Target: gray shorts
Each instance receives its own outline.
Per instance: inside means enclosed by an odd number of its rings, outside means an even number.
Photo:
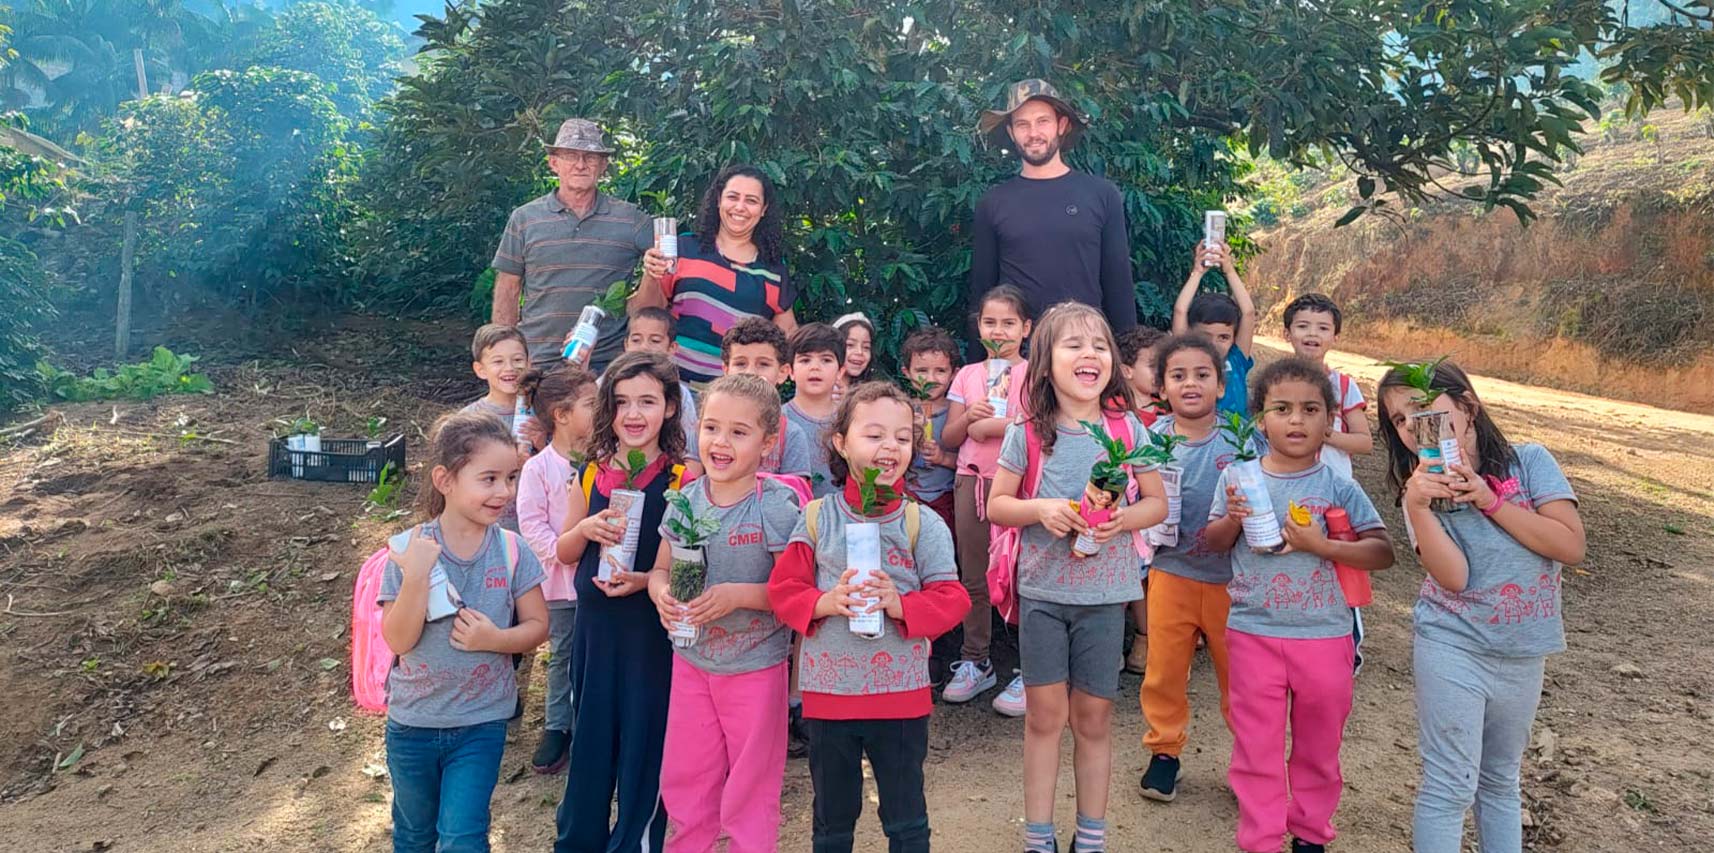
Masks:
[[[1019,641],[1022,676],[1026,686],[1041,686],[1069,682],[1071,687],[1092,696],[1112,700],[1118,696],[1120,671],[1122,667],[1126,604],[1070,605],[1045,602],[1022,598],[1020,602]]]

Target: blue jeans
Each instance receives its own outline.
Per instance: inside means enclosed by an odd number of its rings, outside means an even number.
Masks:
[[[385,737],[388,769],[394,789],[393,818],[394,853],[485,853],[489,852],[490,799],[498,778],[505,742],[507,723],[504,719],[470,726],[450,728],[423,728],[387,721]]]

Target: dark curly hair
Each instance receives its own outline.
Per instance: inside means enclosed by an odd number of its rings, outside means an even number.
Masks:
[[[720,224],[719,201],[727,185],[735,177],[747,177],[760,182],[765,212],[752,233],[752,239],[758,250],[758,262],[770,265],[781,263],[783,256],[784,244],[782,218],[774,184],[768,176],[756,167],[748,165],[732,165],[720,172],[705,191],[696,221],[698,242],[704,252],[714,253]]]
[[[637,351],[623,354],[613,361],[603,376],[598,396],[589,456],[605,466],[618,457],[619,441],[615,431],[617,411],[616,388],[619,383],[646,374],[661,385],[666,410],[658,437],[659,450],[674,464],[685,461],[686,439],[680,424],[682,402],[679,374],[672,362],[658,353]]]
[[[1248,407],[1252,415],[1259,418],[1265,406],[1267,393],[1275,386],[1290,381],[1301,381],[1316,389],[1321,396],[1325,411],[1331,413],[1337,410],[1336,394],[1325,368],[1302,358],[1288,357],[1270,363],[1257,372],[1248,391]]]

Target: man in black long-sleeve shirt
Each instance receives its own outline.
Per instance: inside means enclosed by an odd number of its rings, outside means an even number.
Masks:
[[[1103,310],[1116,336],[1137,326],[1124,203],[1117,187],[1105,179],[1071,170],[1061,159],[1061,150],[1073,144],[1085,125],[1083,119],[1043,80],[1027,80],[1010,87],[1006,111],[986,111],[979,127],[996,144],[1017,151],[1022,161],[1020,175],[987,191],[975,209],[969,302],[974,310],[982,295],[998,283],[1011,283],[1023,291],[1036,315],[1060,301],[1075,300]]]

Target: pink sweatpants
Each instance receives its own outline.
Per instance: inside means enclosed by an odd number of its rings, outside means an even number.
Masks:
[[[728,853],[773,853],[777,848],[781,792],[787,747],[787,666],[784,662],[760,671],[736,675],[710,675],[675,655],[660,784],[661,796],[672,830],[664,844],[666,853],[709,853],[722,833],[729,837]]]
[[[1230,721],[1234,742],[1228,780],[1238,802],[1237,846],[1244,851],[1278,853],[1286,832],[1309,843],[1326,844],[1337,834],[1331,822],[1343,791],[1339,757],[1345,723],[1352,709],[1354,646],[1350,636],[1327,639],[1279,639],[1228,630]],[[1285,753],[1288,714],[1293,748],[1288,761]]]

